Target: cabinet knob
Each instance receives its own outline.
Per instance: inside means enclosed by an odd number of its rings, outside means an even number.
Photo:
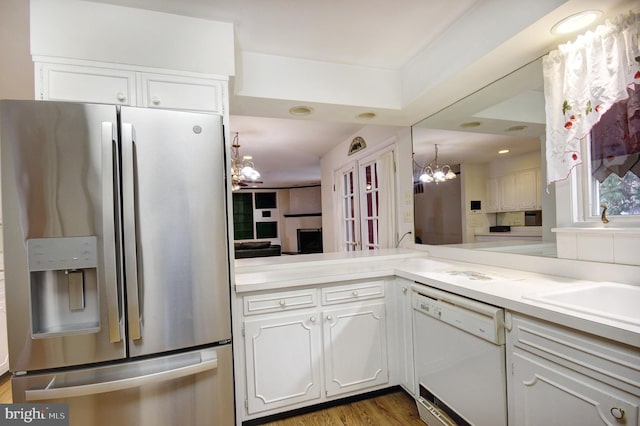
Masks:
[[[116,96],[118,101],[122,102],[126,101],[126,95],[124,93],[120,92],[118,92]]]
[[[151,100],[154,105],[159,105],[161,102],[160,98],[156,97],[153,97],[152,100]]]
[[[622,408],[614,407],[610,410],[612,416],[616,419],[619,420],[620,420],[624,417],[625,413],[625,412]]]
[[[285,300],[280,300],[279,303],[280,306],[283,307],[287,304],[286,303]]]
[[[311,316],[309,320],[311,323],[315,323],[316,319],[313,315],[312,318]]]
[[[406,294],[408,290],[405,286],[404,288],[403,286],[402,291],[405,295]]]
[[[331,321],[333,319],[331,315],[327,315],[326,319],[329,321]]]
[[[356,297],[358,296],[358,292],[357,291],[353,291],[352,294],[355,298]]]

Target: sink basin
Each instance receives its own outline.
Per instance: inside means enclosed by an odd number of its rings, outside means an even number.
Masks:
[[[604,284],[588,285],[528,296],[524,296],[524,298],[540,302],[613,320],[640,326],[640,286],[619,284],[603,283]]]

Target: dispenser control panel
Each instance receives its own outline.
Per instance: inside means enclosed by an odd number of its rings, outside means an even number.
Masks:
[[[95,236],[73,237],[28,239],[27,241],[28,265],[30,271],[71,270],[97,267],[97,239]]]

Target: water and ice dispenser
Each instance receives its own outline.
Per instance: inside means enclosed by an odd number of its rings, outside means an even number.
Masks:
[[[45,338],[65,335],[96,332],[100,327],[99,299],[97,265],[97,239],[94,235],[86,237],[73,237],[29,239],[27,243],[30,295],[31,334],[33,338]]]

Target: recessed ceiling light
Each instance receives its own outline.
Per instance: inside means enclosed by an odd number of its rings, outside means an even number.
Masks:
[[[370,120],[371,119],[375,118],[377,115],[373,112],[363,112],[365,113],[358,114],[356,117],[360,119]]]
[[[517,131],[521,131],[527,128],[527,126],[525,125],[517,125],[510,127],[505,130],[511,132]]]
[[[459,128],[460,127],[465,128],[472,128],[477,127],[481,125],[481,123],[477,121],[473,121],[471,122],[467,122],[460,124]]]
[[[499,150],[498,153],[499,154],[504,154],[509,153],[509,149],[501,149],[503,150]]]
[[[569,34],[584,28],[588,26],[594,22],[602,15],[602,11],[598,10],[587,10],[567,17],[558,22],[552,27],[551,32],[555,34]]]
[[[306,106],[295,106],[291,108],[290,107],[289,112],[290,114],[298,116],[304,116],[312,114],[314,110],[313,108]]]

